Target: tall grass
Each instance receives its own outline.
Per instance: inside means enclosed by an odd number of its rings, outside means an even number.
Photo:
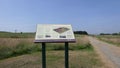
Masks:
[[[3,38],[1,39],[0,37],[0,59],[3,59],[15,56],[22,55],[22,56],[17,57],[4,60],[1,60],[0,67],[3,68],[8,68],[8,66],[5,65],[8,65],[9,63],[9,67],[13,68],[22,68],[20,67],[27,68],[33,68],[42,67],[42,63],[41,60],[42,62],[41,53],[41,44],[34,44],[33,41],[35,39],[31,38]],[[69,58],[70,68],[101,68],[103,66],[99,60],[93,49],[93,48],[90,43],[87,37],[85,36],[77,36],[76,39],[76,43],[70,43],[69,48],[70,52],[69,50]],[[47,60],[46,58],[47,64],[47,68],[64,68],[64,43],[46,43],[47,46],[46,47],[47,51],[46,54]],[[23,55],[23,54],[27,54],[28,55]],[[9,61],[10,60],[12,61]],[[7,61],[7,64],[6,63]]]
[[[21,55],[25,54],[29,54],[34,52],[41,51],[41,50],[40,46],[36,45],[31,45],[25,42],[21,42],[19,43],[15,46],[11,47],[13,46],[10,47],[6,46],[1,46],[0,49],[0,59],[9,58],[9,57]]]
[[[116,44],[114,45],[120,46],[120,35],[105,35],[101,36],[97,36],[97,38],[103,41],[107,42],[111,44]]]
[[[41,51],[41,44],[37,44],[33,43],[33,40],[35,39],[31,38],[0,38],[0,59],[8,58],[14,56],[22,55],[25,54],[29,54],[35,52]],[[90,41],[86,38],[88,37],[82,36],[81,37],[77,37],[76,40],[77,40],[76,43],[71,43],[69,46],[69,50],[84,50],[87,51],[85,50],[89,51],[93,51],[93,48],[89,42]],[[60,44],[56,43],[47,43],[46,49],[51,51],[52,50],[64,50],[64,43],[58,43]]]

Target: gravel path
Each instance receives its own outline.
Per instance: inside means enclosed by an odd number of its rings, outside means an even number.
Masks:
[[[105,42],[99,41],[98,39],[91,37],[89,37],[89,39],[91,43],[94,47],[95,49],[101,57],[102,59],[102,60],[108,68],[120,68],[120,47],[114,46],[116,45],[109,44]]]

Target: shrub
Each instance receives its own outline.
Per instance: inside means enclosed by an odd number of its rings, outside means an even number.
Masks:
[[[25,54],[29,54],[34,52],[41,51],[41,47],[37,45],[31,45],[25,42],[20,42],[19,44],[14,47],[12,47],[4,46],[0,47],[0,59],[8,58],[14,56],[16,56]]]
[[[12,54],[12,49],[8,47],[1,47],[0,50],[0,59],[6,58],[10,57],[13,53]]]
[[[15,55],[27,54],[39,51],[41,51],[41,48],[37,46],[39,45],[31,45],[27,43],[23,42],[20,43],[15,47],[14,54]]]

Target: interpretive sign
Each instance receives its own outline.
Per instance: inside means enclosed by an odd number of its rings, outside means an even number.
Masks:
[[[69,50],[68,52],[69,48],[68,46],[69,44],[67,43],[71,42],[75,42],[75,38],[73,33],[72,26],[70,25],[64,25],[60,24],[62,25],[58,24],[39,24],[38,23],[37,28],[35,39],[35,43],[42,43],[42,68],[46,68],[46,43],[50,43],[48,42],[54,43],[58,42],[65,43],[65,68],[69,68]]]
[[[41,42],[75,42],[75,38],[73,33],[72,26],[71,25],[57,24],[39,24],[38,23],[37,28],[35,39],[36,44],[38,41],[38,43]]]

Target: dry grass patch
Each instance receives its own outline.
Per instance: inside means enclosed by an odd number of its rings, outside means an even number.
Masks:
[[[94,52],[82,51],[69,51],[69,64],[70,68],[102,68],[103,66],[103,64],[99,61],[98,57]],[[21,56],[11,58],[0,61],[0,68],[42,68],[41,52],[37,52],[39,53],[35,53]],[[47,68],[64,68],[64,51],[47,51]]]
[[[34,38],[0,38],[0,47],[4,46],[13,47],[22,42],[26,42],[32,44],[33,44]]]
[[[111,35],[106,35],[104,36],[98,36],[99,39],[106,42],[120,46],[120,36],[118,34],[117,36]]]

